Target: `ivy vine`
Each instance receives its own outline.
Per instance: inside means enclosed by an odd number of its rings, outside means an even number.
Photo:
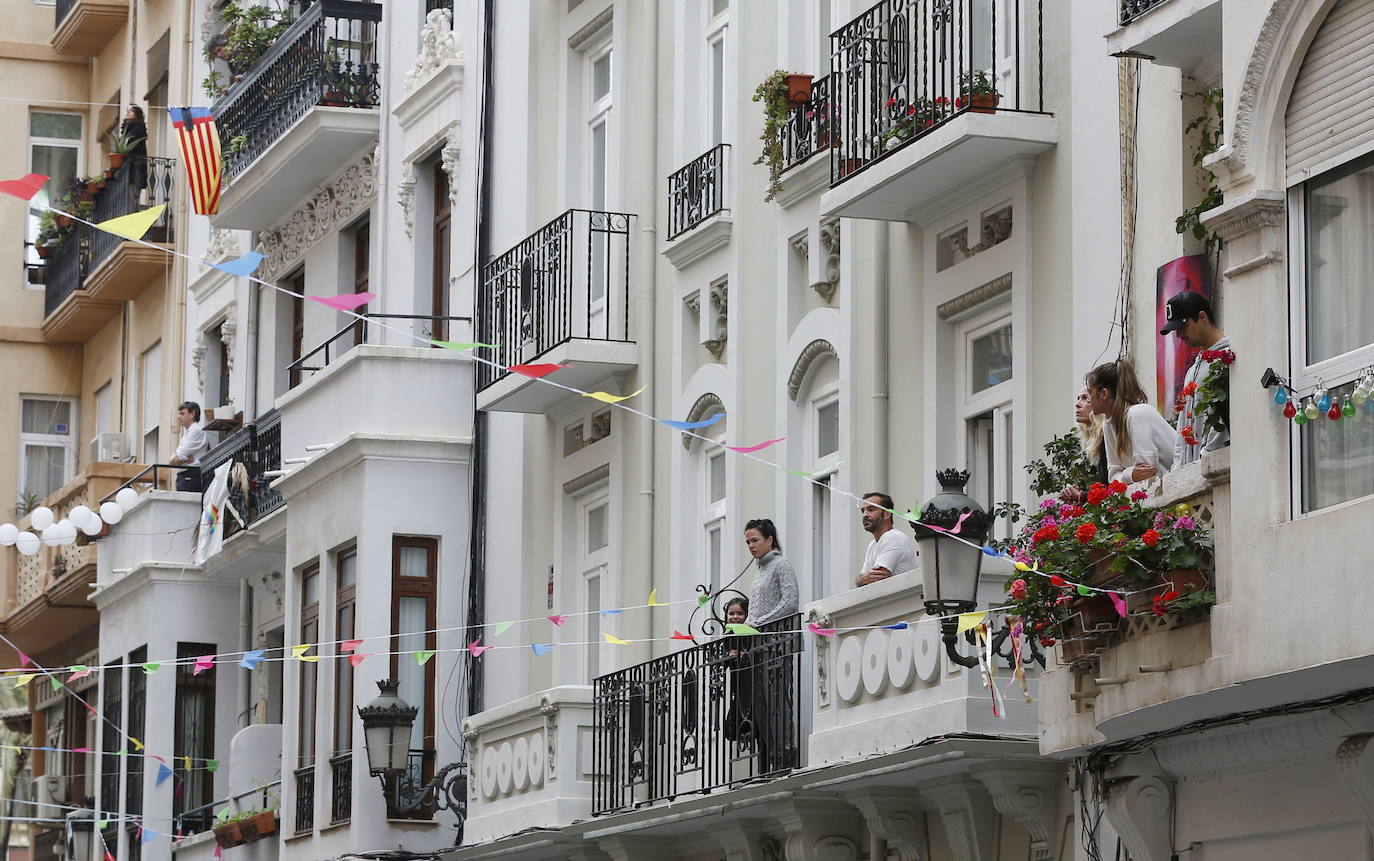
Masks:
[[[752,164],[767,166],[769,173],[769,184],[764,200],[769,203],[782,191],[780,177],[784,168],[784,156],[781,133],[789,118],[787,78],[788,72],[780,69],[774,71],[756,87],[752,100],[763,104],[763,128],[759,138],[762,144],[761,153]]]
[[[1202,221],[1202,214],[1224,203],[1223,195],[1214,173],[1204,167],[1204,160],[1220,147],[1223,129],[1222,120],[1223,92],[1221,88],[1211,88],[1203,94],[1202,113],[1192,119],[1184,129],[1185,135],[1197,135],[1197,141],[1192,150],[1192,163],[1199,171],[1207,187],[1201,199],[1194,205],[1186,209],[1176,218],[1175,229],[1178,234],[1190,233],[1195,239],[1203,242],[1205,252],[1210,259],[1221,248],[1222,240],[1218,234],[1208,230]]]

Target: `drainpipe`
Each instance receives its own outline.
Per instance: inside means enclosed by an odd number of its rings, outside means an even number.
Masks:
[[[874,340],[874,474],[878,485],[887,489],[891,483],[889,475],[889,417],[890,409],[889,390],[890,368],[890,225],[883,221],[879,226],[875,254],[878,264],[874,277],[875,290],[876,336]]]
[[[239,651],[244,652],[251,650],[252,626],[252,590],[246,577],[240,581],[239,602],[240,606]],[[239,689],[239,708],[237,724],[240,729],[253,723],[252,708],[252,674],[235,674],[242,680]]]
[[[640,216],[641,226],[639,252],[645,282],[641,297],[641,328],[637,340],[650,348],[639,353],[640,383],[652,386],[655,378],[656,312],[655,304],[657,261],[656,205],[650,205]],[[639,533],[643,548],[642,570],[646,572],[651,587],[655,586],[654,546],[655,504],[655,435],[649,426],[642,425],[639,472],[643,483],[639,493],[642,524]],[[654,82],[652,93],[657,97],[659,3],[647,5],[651,35],[648,61],[646,65]],[[651,154],[650,163],[657,164],[658,147],[658,111],[647,111],[640,114],[649,131],[647,151]],[[651,178],[650,187],[657,189]]]

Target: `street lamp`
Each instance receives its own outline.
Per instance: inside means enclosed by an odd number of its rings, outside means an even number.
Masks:
[[[963,491],[971,473],[950,468],[935,473],[942,491],[926,503],[917,522],[912,524],[917,539],[927,615],[941,617],[942,637],[950,660],[964,667],[978,667],[978,658],[962,656],[957,650],[957,614],[973,611],[978,606],[977,591],[983,556],[982,548],[990,530],[991,518],[981,506]],[[949,533],[957,526],[960,541]],[[926,523],[939,529],[922,528]]]
[[[430,803],[436,810],[451,809],[458,817],[458,836],[457,843],[461,843],[466,814],[467,776],[465,762],[454,762],[441,767],[430,781],[420,786],[420,778],[408,769],[411,735],[418,708],[409,705],[398,695],[399,681],[386,679],[377,682],[381,694],[367,705],[358,707],[358,713],[363,725],[370,774],[380,778],[390,811],[396,814],[408,814]]]

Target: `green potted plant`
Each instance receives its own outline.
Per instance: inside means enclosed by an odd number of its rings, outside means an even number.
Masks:
[[[766,166],[769,172],[769,184],[764,200],[770,203],[781,190],[780,177],[784,167],[784,155],[781,137],[781,131],[789,119],[788,82],[789,73],[779,69],[774,71],[756,87],[752,100],[762,103],[764,123],[760,138],[763,148],[753,164]]]
[[[986,113],[994,113],[1001,96],[995,89],[987,72],[983,70],[971,70],[960,75],[958,83],[960,94],[955,103],[956,109],[968,106],[973,112]]]
[[[127,158],[144,138],[140,137],[136,138],[122,131],[114,131],[108,137],[108,146],[109,150],[108,157],[110,167],[116,170],[122,166]]]

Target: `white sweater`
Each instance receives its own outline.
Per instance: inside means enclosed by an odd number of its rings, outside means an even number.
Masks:
[[[1147,403],[1130,406],[1126,414],[1126,431],[1131,442],[1132,458],[1126,463],[1119,462],[1117,451],[1117,433],[1110,418],[1104,424],[1104,444],[1108,461],[1108,476],[1110,480],[1119,480],[1128,484],[1132,482],[1131,473],[1136,463],[1147,463],[1154,467],[1157,475],[1162,475],[1170,470],[1174,462],[1174,445],[1177,432],[1156,409]]]

